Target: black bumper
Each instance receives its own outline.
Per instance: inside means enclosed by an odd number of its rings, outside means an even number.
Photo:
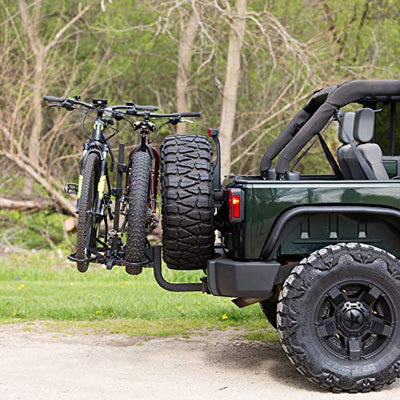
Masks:
[[[227,258],[223,253],[219,253],[219,257],[208,261],[208,268],[207,279],[209,291],[216,296],[239,297],[265,298],[269,297],[278,276],[279,269],[282,265],[274,261],[261,262],[263,261],[237,261]]]

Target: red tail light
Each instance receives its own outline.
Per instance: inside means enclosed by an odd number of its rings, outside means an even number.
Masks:
[[[242,195],[242,191],[241,189],[233,188],[234,189],[229,189],[228,203],[229,211],[229,220],[231,223],[234,222],[241,222],[243,219],[243,212]]]
[[[219,130],[217,129],[210,128],[209,127],[208,132],[209,137],[213,137],[214,138],[218,136]]]

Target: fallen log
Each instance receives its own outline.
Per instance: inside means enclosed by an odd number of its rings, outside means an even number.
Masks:
[[[64,229],[67,232],[71,232],[71,233],[76,231],[77,226],[76,219],[73,217],[67,217],[64,221],[63,223]]]
[[[48,203],[40,203],[36,201],[26,200],[15,200],[3,198],[0,198],[0,209],[16,210],[20,211],[21,210],[33,210],[35,211],[50,207]]]

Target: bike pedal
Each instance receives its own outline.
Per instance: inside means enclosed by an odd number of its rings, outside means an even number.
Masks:
[[[78,184],[74,183],[67,183],[64,188],[65,193],[70,194],[75,194],[75,196],[78,192]]]

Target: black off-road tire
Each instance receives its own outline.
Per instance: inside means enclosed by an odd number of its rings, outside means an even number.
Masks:
[[[310,380],[323,388],[338,392],[365,392],[381,389],[384,385],[393,383],[400,374],[400,261],[385,251],[369,245],[351,243],[345,244],[331,245],[312,254],[295,267],[285,283],[279,299],[277,323],[279,335],[284,349],[295,367]]]
[[[96,245],[96,233],[93,229],[93,215],[89,212],[92,208],[100,175],[100,161],[99,156],[95,153],[90,153],[87,157],[85,166],[82,175],[82,185],[79,200],[79,209],[77,227],[77,233],[76,258],[80,259],[84,259],[88,257],[87,251],[87,247],[94,246]],[[89,262],[77,262],[77,268],[79,272],[86,272],[89,266]]]
[[[263,313],[267,319],[270,324],[276,329],[277,329],[277,303],[275,302],[271,302],[267,300],[260,302],[260,306]]]
[[[150,180],[151,158],[150,154],[146,151],[136,151],[131,157],[130,179],[129,186],[129,195],[128,199],[129,205],[127,231],[127,239],[125,251],[125,257],[128,262],[137,263],[143,261],[146,241],[150,190]],[[134,275],[138,274],[142,271],[142,267],[138,266],[129,266],[125,268],[127,272]]]
[[[214,235],[213,217],[214,213],[214,202],[212,182],[213,178],[212,147],[207,137],[198,135],[175,135],[166,137],[161,147],[161,175],[162,197],[163,258],[169,268],[181,270],[193,270],[206,268],[208,260],[213,257]]]

